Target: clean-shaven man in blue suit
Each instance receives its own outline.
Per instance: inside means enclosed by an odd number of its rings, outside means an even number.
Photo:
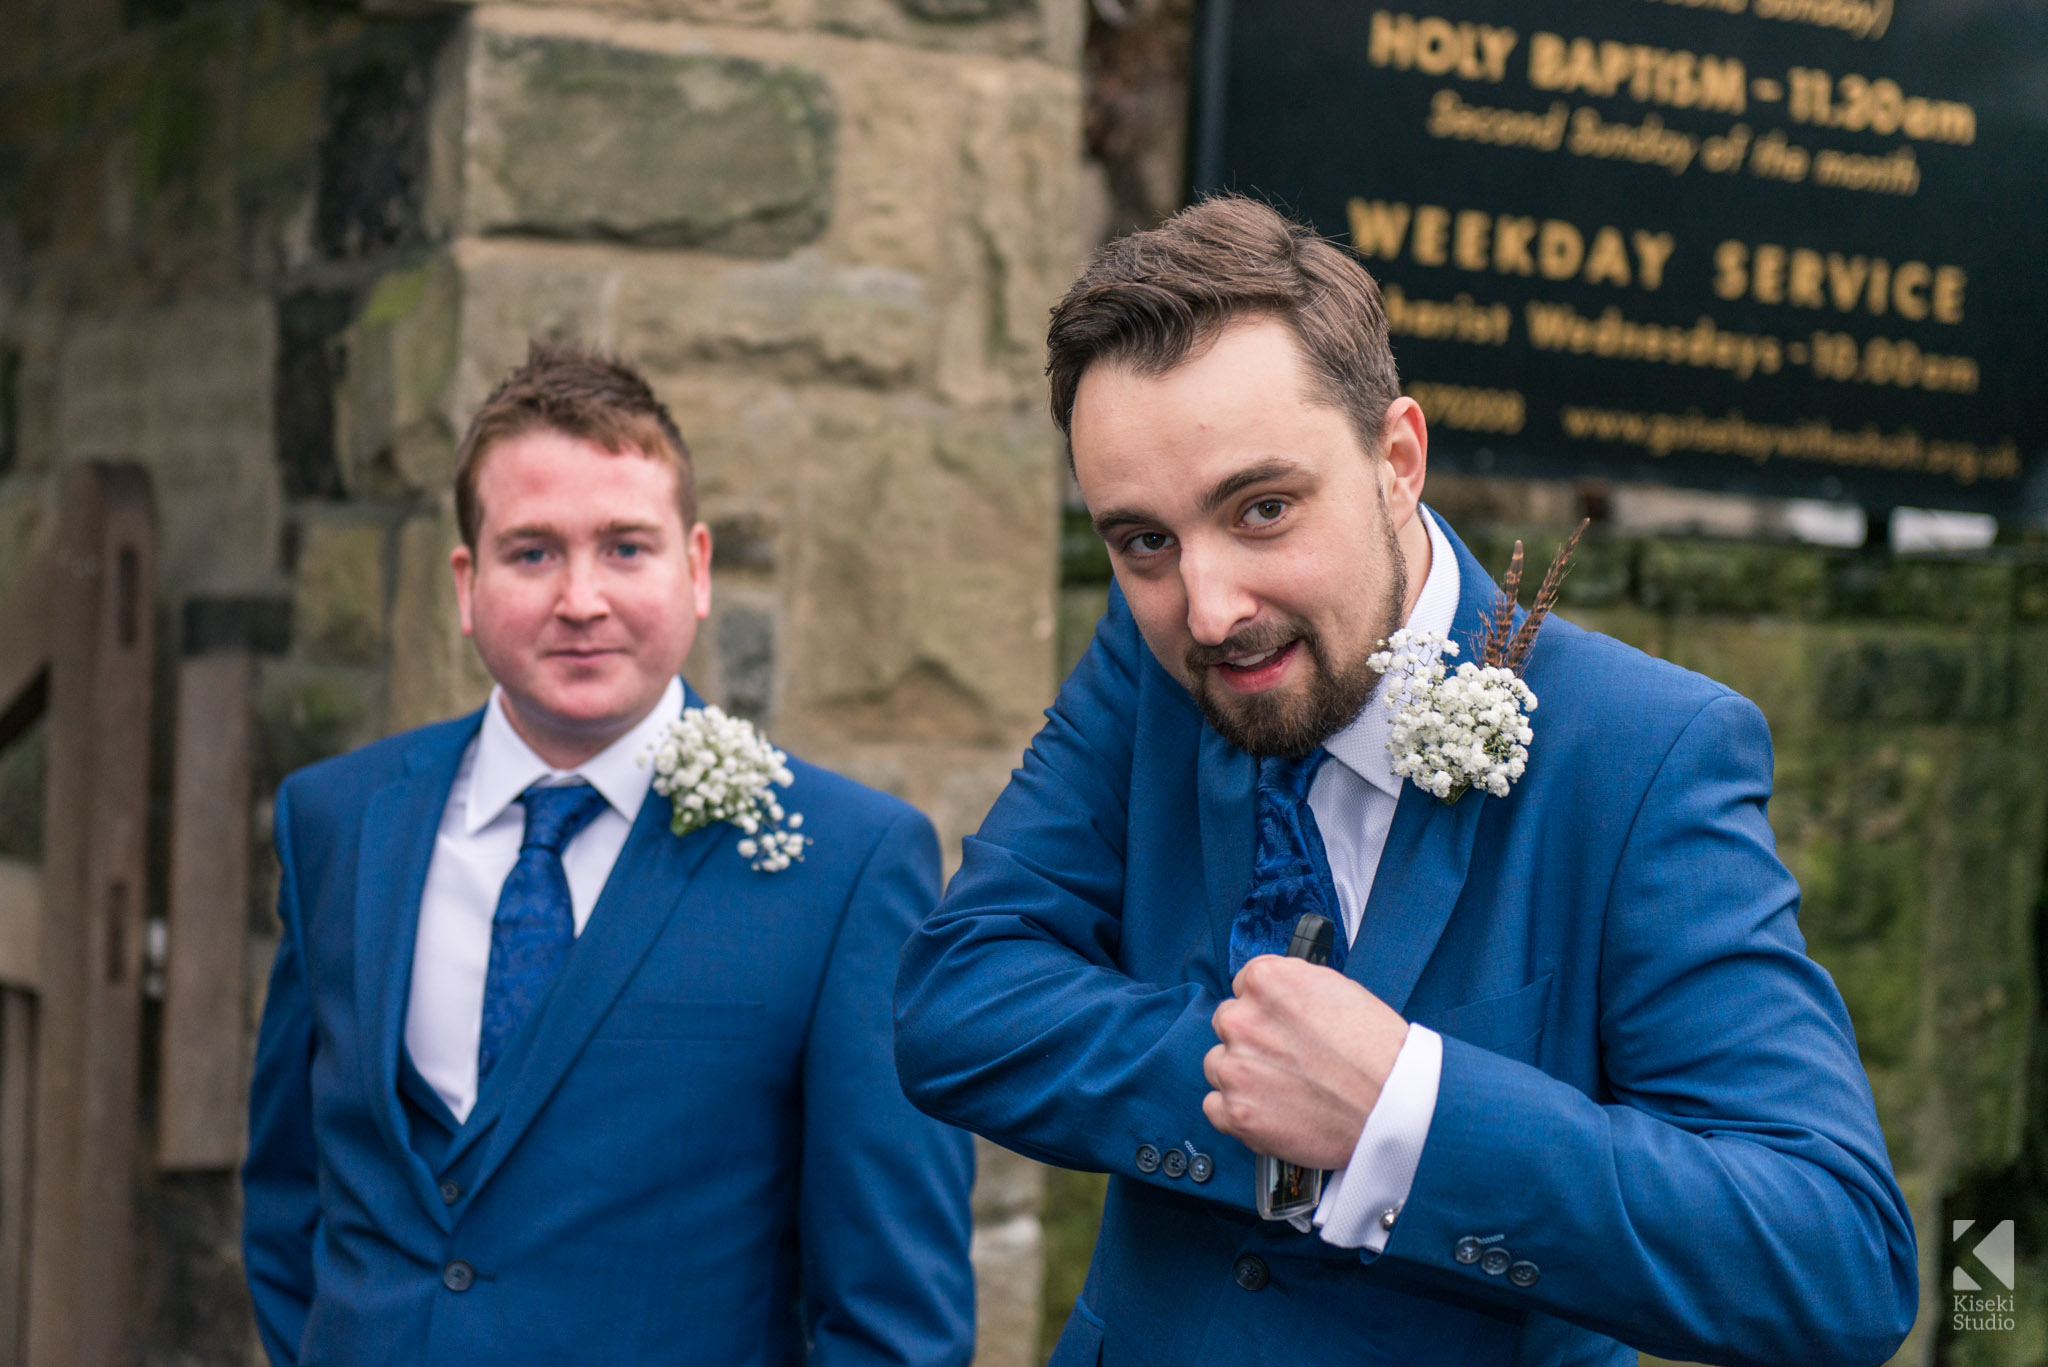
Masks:
[[[802,859],[776,871],[724,821],[678,839],[643,756],[694,697],[677,677],[709,601],[710,536],[696,514],[687,447],[649,386],[622,363],[568,346],[539,346],[478,412],[461,451],[456,498],[465,543],[452,554],[462,622],[498,685],[484,711],[388,739],[292,775],[275,799],[282,935],[258,1040],[245,1190],[245,1260],[263,1344],[275,1364],[893,1364],[966,1365],[973,1351],[969,1136],[918,1114],[903,1097],[890,1054],[889,991],[902,942],[937,897],[939,859],[931,826],[907,805],[794,759],[781,802],[804,818]]]
[[[1524,676],[1538,698],[1526,770],[1502,797],[1475,788],[1453,804],[1393,777],[1371,652],[1399,627],[1449,632],[1472,659],[1496,594],[1484,570],[1421,501],[1428,440],[1419,409],[1400,394],[1376,287],[1350,255],[1248,200],[1226,196],[1107,247],[1053,313],[1048,374],[1081,491],[1117,572],[1108,613],[936,911],[906,948],[897,990],[898,1066],[918,1105],[1048,1162],[1112,1173],[1098,1246],[1054,1364],[1625,1364],[1637,1356],[1805,1367],[1883,1362],[1908,1332],[1916,1306],[1915,1242],[1839,993],[1802,947],[1796,885],[1773,851],[1769,735],[1757,709],[1724,687],[1557,620],[1540,628]],[[1258,915],[1289,876],[1337,910],[1340,969],[1272,955],[1288,941]],[[1293,1222],[1260,1221],[1254,1209],[1255,1153],[1329,1172],[1319,1205]]]

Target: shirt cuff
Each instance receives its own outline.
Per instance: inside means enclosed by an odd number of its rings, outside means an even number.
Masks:
[[[1340,1247],[1383,1252],[1418,1169],[1437,1101],[1442,1067],[1442,1037],[1425,1027],[1411,1023],[1393,1067],[1369,1116],[1347,1167],[1329,1174],[1313,1220],[1325,1241]]]

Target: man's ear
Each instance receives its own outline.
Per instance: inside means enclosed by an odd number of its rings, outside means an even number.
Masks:
[[[701,621],[708,616],[711,600],[711,573],[712,545],[711,534],[706,524],[700,521],[692,525],[688,533],[686,552],[690,571],[695,617]]]
[[[460,544],[451,553],[449,562],[456,592],[461,631],[466,636],[473,635],[472,600],[476,567],[474,553],[467,544]]]
[[[1403,396],[1389,406],[1382,428],[1381,473],[1382,487],[1391,519],[1397,529],[1405,527],[1419,505],[1426,476],[1428,436],[1425,420],[1419,404],[1412,398]]]

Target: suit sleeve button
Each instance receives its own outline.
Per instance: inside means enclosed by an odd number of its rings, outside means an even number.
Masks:
[[[1470,1265],[1478,1262],[1484,1248],[1475,1236],[1465,1236],[1457,1241],[1454,1247],[1454,1257],[1459,1264]]]
[[[1189,1161],[1185,1152],[1178,1148],[1166,1150],[1160,1165],[1164,1175],[1171,1179],[1179,1179],[1188,1169]]]
[[[455,1260],[446,1265],[442,1274],[442,1280],[447,1289],[454,1292],[464,1292],[474,1284],[475,1274],[473,1267],[464,1260]]]
[[[1508,1269],[1507,1277],[1516,1287],[1526,1288],[1536,1283],[1540,1275],[1539,1267],[1531,1261],[1515,1261]]]
[[[1497,1247],[1486,1250],[1480,1260],[1481,1271],[1490,1276],[1499,1276],[1507,1271],[1512,1260],[1509,1252]]]
[[[1237,1285],[1249,1292],[1255,1292],[1264,1288],[1270,1280],[1269,1268],[1263,1259],[1254,1254],[1246,1254],[1237,1259],[1233,1267],[1233,1277]]]
[[[1188,1175],[1195,1183],[1205,1183],[1212,1177],[1214,1170],[1213,1158],[1205,1153],[1197,1153],[1189,1160]]]
[[[1159,1149],[1150,1143],[1140,1145],[1136,1152],[1135,1159],[1136,1166],[1141,1173],[1150,1174],[1158,1171],[1162,1161]]]
[[[445,1181],[439,1184],[439,1194],[445,1205],[452,1206],[460,1200],[462,1193],[461,1187],[453,1181]]]

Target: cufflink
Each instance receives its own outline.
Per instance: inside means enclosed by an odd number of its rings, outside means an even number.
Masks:
[[[1379,1217],[1379,1225],[1383,1230],[1390,1231],[1394,1228],[1399,1212],[1399,1206],[1390,1206],[1383,1210]]]

